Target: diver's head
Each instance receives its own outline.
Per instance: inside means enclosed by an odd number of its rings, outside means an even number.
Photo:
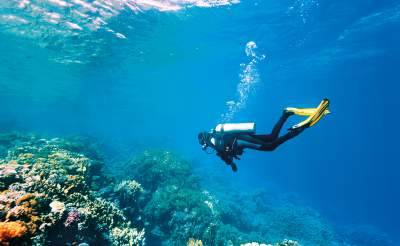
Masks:
[[[198,134],[198,139],[199,143],[204,151],[205,150],[206,150],[208,146],[207,141],[208,143],[207,139],[208,141],[208,135],[210,135],[206,132],[202,132]]]

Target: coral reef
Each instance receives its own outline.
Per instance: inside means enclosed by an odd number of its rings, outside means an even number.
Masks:
[[[168,151],[146,151],[124,165],[129,172],[122,176],[132,178],[141,183],[143,189],[150,192],[143,194],[144,206],[140,213],[145,220],[145,227],[148,234],[148,242],[152,245],[164,244],[169,245],[176,243],[183,245],[188,242],[188,238],[195,238],[200,239],[204,245],[239,245],[250,241],[277,241],[289,238],[302,240],[315,243],[320,240],[318,233],[312,234],[311,230],[323,230],[324,226],[319,217],[310,213],[310,223],[308,224],[303,221],[296,221],[288,215],[290,211],[284,211],[283,219],[287,219],[287,225],[277,216],[272,221],[273,215],[280,214],[281,210],[263,217],[263,221],[253,219],[255,215],[261,215],[270,209],[256,213],[254,203],[250,197],[229,197],[218,193],[214,194],[202,187],[199,177],[195,175],[189,163]],[[302,237],[301,233],[310,233],[310,237]],[[283,227],[280,231],[272,230],[279,226]],[[293,212],[299,217],[304,214]],[[314,227],[307,228],[315,221]],[[325,244],[329,243],[328,237]],[[294,232],[290,231],[294,226]]]
[[[0,145],[7,150],[6,155],[0,159],[0,243],[6,245],[60,245],[86,243],[90,245],[102,245],[106,244],[119,245],[139,245],[144,244],[144,231],[133,227],[132,223],[118,206],[112,201],[100,196],[99,188],[113,185],[114,181],[102,172],[103,163],[97,154],[85,145],[63,139],[45,139],[30,135],[8,134],[0,136]]]
[[[349,245],[353,246],[370,245],[391,245],[386,236],[378,231],[365,227],[345,229],[336,233],[317,212],[310,208],[294,204],[292,200],[288,201],[274,198],[262,191],[253,193],[245,191],[241,188],[232,188],[222,183],[210,182],[204,183],[205,177],[201,177],[192,168],[189,162],[168,151],[146,151],[123,164],[122,173],[113,173],[106,169],[103,158],[92,141],[85,138],[62,139],[56,138],[49,139],[31,135],[14,134],[0,134],[0,245],[114,245],[118,246],[135,245],[150,245],[231,246],[235,245],[252,246]]]
[[[180,187],[186,186],[190,183],[194,185],[198,183],[193,180],[195,178],[191,172],[191,166],[187,161],[168,151],[144,151],[143,153],[138,155],[132,160],[125,165],[125,170],[129,170],[124,176],[128,175],[135,178],[145,189],[151,192],[155,192],[160,187],[164,187],[170,185],[174,185]]]
[[[283,241],[278,243],[271,245],[273,244],[260,244],[255,242],[243,244],[240,245],[243,246],[299,246],[301,245],[297,242],[292,240],[288,240],[286,239]]]
[[[299,246],[301,245],[297,242],[292,240],[289,240],[285,239],[284,241],[274,244],[265,244],[261,243],[261,244],[255,242],[242,244],[239,246]],[[197,239],[190,238],[188,242],[187,241],[187,246],[203,246],[203,244],[201,240],[195,240]]]
[[[130,228],[119,228],[117,227],[113,229],[112,228],[111,237],[114,246],[133,245],[139,245],[142,243],[142,239],[144,236],[144,231],[138,231],[134,229]]]

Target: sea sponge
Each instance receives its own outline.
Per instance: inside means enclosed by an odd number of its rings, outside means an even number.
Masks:
[[[20,221],[14,221],[10,222],[0,222],[0,242],[2,245],[6,245],[11,241],[22,237],[26,235],[28,231],[28,229],[24,222]]]

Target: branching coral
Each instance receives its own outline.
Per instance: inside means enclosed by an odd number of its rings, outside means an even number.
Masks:
[[[112,229],[111,234],[111,240],[113,245],[118,246],[132,246],[141,244],[144,240],[144,231],[139,231],[135,229],[127,228],[119,228],[117,227]]]
[[[144,190],[141,185],[141,184],[134,180],[124,180],[115,187],[114,191],[118,193],[124,201],[129,202],[135,202],[140,194],[140,193],[144,192]]]

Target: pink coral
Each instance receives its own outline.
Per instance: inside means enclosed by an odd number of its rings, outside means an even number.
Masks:
[[[72,224],[76,223],[80,221],[80,215],[78,211],[79,210],[73,209],[68,213],[66,220],[64,224],[66,228],[67,227],[68,227]]]

